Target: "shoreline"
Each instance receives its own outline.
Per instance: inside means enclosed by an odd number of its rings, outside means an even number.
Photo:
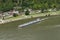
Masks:
[[[39,14],[35,15],[24,16],[14,19],[12,19],[2,20],[2,22],[0,22],[0,24],[3,24],[15,21],[26,19],[33,18],[41,17],[45,17],[46,15],[42,15],[38,16],[38,15]],[[51,15],[50,13],[50,16],[59,16],[59,14],[54,15],[54,14]],[[47,17],[48,17],[49,16],[47,16]]]
[[[19,18],[10,20],[11,19],[7,20],[9,19],[5,20],[2,20],[2,22],[0,22],[0,24],[3,24],[15,21],[26,19],[32,18],[31,16],[27,17],[29,16],[22,18],[23,17]],[[36,18],[36,17],[32,17],[34,18]],[[38,17],[39,17],[39,16],[38,15]]]

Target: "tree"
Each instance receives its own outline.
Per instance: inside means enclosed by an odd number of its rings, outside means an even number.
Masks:
[[[37,9],[41,9],[42,11],[42,12],[47,9],[48,9],[52,8],[50,9],[56,8],[57,10],[60,9],[60,0],[0,0],[0,11],[3,10],[1,11],[5,10],[9,10],[14,8],[12,7],[21,7],[22,9],[23,10],[27,8],[31,8],[35,10]]]

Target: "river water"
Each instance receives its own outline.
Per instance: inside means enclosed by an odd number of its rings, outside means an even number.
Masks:
[[[17,27],[0,27],[0,40],[60,40],[60,27],[55,27],[47,28],[47,29],[44,27],[45,28],[41,27],[30,27],[26,26],[28,27],[18,29]]]
[[[0,40],[60,40],[60,25],[55,26],[56,24],[60,24],[59,20],[60,21],[60,19],[59,19],[60,17],[59,18],[57,17],[57,19],[54,19],[52,18],[52,20],[49,19],[49,21],[48,20],[45,23],[43,23],[43,25],[38,23],[37,24],[30,25],[23,28],[18,29],[18,27],[17,27],[20,23],[23,23],[26,22],[27,20],[26,21],[23,21],[23,20],[22,21],[16,21],[16,22],[7,23],[8,24],[0,25]],[[49,25],[53,25],[53,26],[49,26]],[[43,26],[44,24],[45,26]],[[48,27],[47,24],[48,24]],[[50,21],[52,21],[50,22]],[[56,17],[55,17],[56,18]],[[30,20],[30,19],[29,19]],[[58,20],[58,21],[57,20]],[[47,23],[46,23],[47,22]],[[49,24],[48,23],[49,23]],[[55,24],[54,23],[55,23]],[[45,24],[46,24],[46,25]]]

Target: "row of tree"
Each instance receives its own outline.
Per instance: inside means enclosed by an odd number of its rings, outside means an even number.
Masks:
[[[45,12],[43,11],[51,8],[52,9],[56,8],[56,10],[59,10],[60,8],[60,0],[0,0],[0,11],[7,11],[13,9],[13,7],[14,7],[18,6],[22,8],[20,9],[30,8],[35,10],[40,9],[41,9],[42,12]]]

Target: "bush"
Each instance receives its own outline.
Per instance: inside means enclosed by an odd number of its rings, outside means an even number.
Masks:
[[[25,15],[30,15],[28,14],[30,13],[28,9],[25,13]]]
[[[13,17],[17,17],[19,15],[15,13],[14,12]]]

